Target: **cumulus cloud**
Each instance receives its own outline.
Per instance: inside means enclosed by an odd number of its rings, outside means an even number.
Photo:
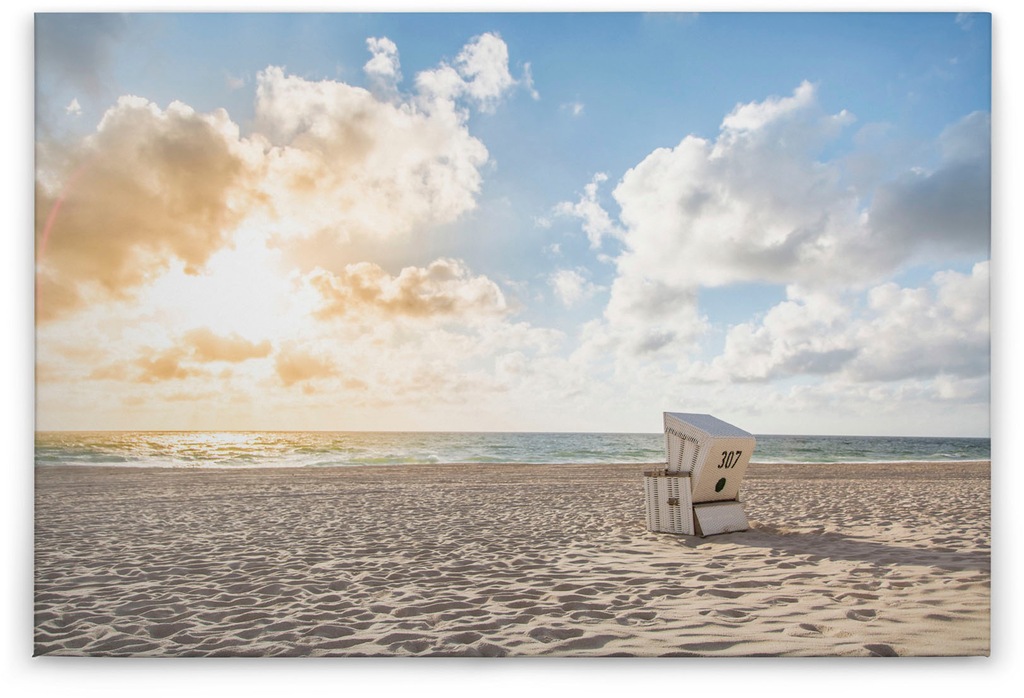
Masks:
[[[496,34],[486,33],[474,39],[463,48],[456,60],[457,69],[466,81],[466,92],[479,103],[482,109],[493,109],[494,103],[516,83],[509,72],[508,66],[509,55],[507,45]]]
[[[977,263],[969,275],[947,270],[934,275],[929,286],[905,289],[890,281],[868,290],[866,307],[858,310],[848,297],[824,292],[806,292],[790,287],[788,299],[767,312],[760,322],[741,323],[729,331],[723,353],[707,367],[698,366],[693,372],[707,380],[766,381],[800,375],[833,375],[852,382],[886,382],[943,377],[948,381],[975,378],[986,374],[989,366],[989,263]]]
[[[703,373],[703,379],[733,381],[765,381],[797,375],[823,375],[837,372],[858,353],[850,330],[853,320],[848,306],[830,294],[803,291],[796,287],[789,287],[787,300],[770,309],[760,322],[742,323],[731,328],[727,335],[722,354],[713,361],[708,372],[698,369],[694,375]]]
[[[990,332],[989,319],[989,262],[975,264],[970,274],[947,271],[935,274],[930,287],[907,289],[890,283],[874,288],[869,295],[869,306],[874,316],[857,332],[857,342],[863,348],[849,367],[850,377],[862,381],[887,381],[945,375],[966,378],[986,375],[989,370]]]
[[[594,175],[590,183],[586,185],[583,192],[577,202],[559,202],[554,209],[554,214],[572,217],[579,219],[590,243],[591,248],[595,249],[601,246],[604,238],[609,237],[623,237],[624,231],[614,223],[610,215],[598,200],[598,187],[608,179],[607,173],[598,172]]]
[[[664,349],[671,349],[679,356],[686,355],[693,347],[694,342],[707,330],[708,321],[699,311],[697,289],[684,288],[642,275],[619,276],[613,281],[603,319],[604,331],[620,349],[621,358],[630,359],[635,355],[643,355]]]
[[[123,97],[105,114],[95,133],[68,151],[41,150],[36,191],[36,235],[39,254],[39,319],[48,320],[83,304],[88,297],[122,298],[178,260],[189,273],[197,273],[212,254],[229,243],[231,230],[244,215],[251,173],[239,146],[237,127],[222,110],[204,115],[177,101],[164,110],[139,97]]]
[[[871,191],[858,191],[849,186],[841,160],[821,160],[821,153],[854,119],[847,111],[827,115],[817,103],[815,86],[803,82],[791,96],[739,105],[724,119],[716,141],[688,136],[674,148],[659,148],[625,174],[613,193],[621,208],[626,251],[617,261],[622,276],[644,275],[678,287],[715,286],[738,282],[798,283],[804,286],[863,285],[879,280],[906,262],[934,250],[983,252],[989,235],[988,116],[972,114],[942,134],[938,166],[929,171],[912,171]]]
[[[298,266],[286,280],[297,240],[317,240],[322,264],[360,248],[348,241],[393,241],[453,220],[475,207],[488,150],[468,132],[469,108],[492,109],[514,85],[507,73],[507,47],[494,35],[472,40],[451,65],[460,83],[447,100],[435,93],[399,94],[398,48],[385,38],[372,39],[366,71],[377,93],[332,80],[308,81],[271,66],[259,74],[252,132],[243,137],[224,111],[202,114],[177,101],[164,108],[137,97],[124,97],[108,110],[94,133],[75,143],[42,140],[37,147],[37,235],[40,332],[47,338],[78,335],[100,322],[95,340],[107,350],[100,356],[78,361],[41,348],[41,376],[55,378],[46,402],[60,414],[85,414],[89,384],[117,382],[166,402],[192,393],[199,382],[216,385],[226,400],[249,405],[256,385],[270,404],[291,404],[295,387],[308,394],[326,389],[360,392],[363,400],[393,402],[411,394],[426,400],[439,385],[456,402],[474,385],[487,392],[501,387],[486,371],[465,370],[466,361],[488,366],[495,355],[515,350],[534,357],[562,339],[559,333],[508,321],[512,308],[498,285],[456,260],[442,259],[392,274],[371,263],[329,266],[335,273]],[[61,402],[58,387],[85,386]],[[368,375],[345,375],[343,368],[354,364]],[[343,316],[352,323],[322,322]]]
[[[483,276],[473,277],[463,261],[439,258],[427,267],[406,267],[396,276],[392,276],[376,264],[365,262],[349,265],[338,275],[320,269],[309,276],[309,282],[324,300],[317,314],[323,319],[353,315],[380,314],[390,317],[434,318],[472,320],[479,317],[499,317],[508,313],[510,309],[500,288],[492,281]]]
[[[556,296],[567,309],[581,302],[592,297],[602,289],[588,280],[578,270],[566,269],[560,269],[550,275],[548,281]]]
[[[140,97],[123,96],[107,111],[95,132],[78,143],[41,142],[38,148],[36,230],[39,251],[39,319],[46,322],[90,303],[129,298],[131,292],[177,263],[197,274],[213,253],[227,245],[240,222],[251,217],[262,217],[261,229],[279,246],[293,249],[313,239],[339,249],[348,243],[399,238],[453,221],[475,207],[488,150],[467,129],[468,114],[456,105],[461,99],[491,108],[515,81],[507,74],[508,49],[497,35],[485,34],[466,44],[451,68],[461,84],[448,99],[392,96],[386,99],[342,82],[305,80],[272,65],[258,75],[253,134],[244,138],[223,109],[204,115],[177,101],[163,109]],[[400,77],[397,47],[385,37],[367,40],[372,56],[366,68],[372,79],[397,81]]]
[[[194,376],[203,375],[201,371],[195,367],[186,365],[185,361],[188,355],[187,351],[178,347],[173,347],[159,352],[151,351],[136,359],[134,364],[141,371],[135,380],[145,383],[150,383],[189,378]]]
[[[184,336],[184,341],[193,349],[195,360],[207,362],[219,361],[236,363],[255,358],[265,358],[271,353],[272,347],[268,339],[257,343],[248,340],[235,333],[225,336],[220,335],[207,328],[203,327],[192,330]]]
[[[297,384],[305,384],[305,388],[311,382],[321,379],[334,377],[338,372],[337,368],[329,358],[290,345],[281,349],[275,359],[275,368],[278,378],[285,387],[290,387]]]
[[[275,208],[282,235],[306,237],[325,230],[335,239],[343,242],[354,237],[383,238],[454,220],[474,207],[481,180],[479,169],[488,159],[487,150],[480,141],[470,135],[464,121],[450,113],[427,113],[408,105],[381,101],[364,89],[334,81],[309,81],[272,66],[258,75],[256,122],[270,142],[267,159],[266,193]]]
[[[714,140],[689,135],[673,148],[658,148],[625,173],[612,193],[621,211],[616,221],[598,201],[597,188],[606,178],[596,175],[577,202],[558,204],[557,213],[578,217],[594,248],[609,235],[621,240],[624,249],[615,259],[616,272],[601,328],[591,337],[644,351],[663,344],[680,350],[708,327],[697,306],[697,289],[746,282],[785,284],[801,290],[792,303],[808,303],[812,297],[832,298],[838,290],[862,290],[880,282],[903,265],[951,254],[985,254],[989,237],[989,120],[986,114],[973,114],[947,129],[938,141],[934,164],[864,190],[852,186],[841,159],[827,160],[820,156],[855,118],[846,111],[828,114],[818,105],[815,86],[805,81],[791,95],[738,105],[722,120],[720,132]],[[855,348],[829,344],[818,316],[819,345],[804,346],[805,353],[772,357],[759,346],[768,341],[772,322],[782,322],[787,308],[777,308],[765,328],[739,327],[731,335],[727,355],[753,351],[765,364],[740,366],[737,375],[755,381],[786,373],[828,373],[854,358]]]
[[[723,121],[721,133],[715,142],[688,135],[676,148],[659,148],[626,173],[614,192],[625,228],[626,253],[617,261],[622,276],[643,275],[675,287],[715,286],[734,282],[759,280],[783,283],[835,278],[837,272],[848,278],[849,263],[838,259],[843,245],[862,236],[857,199],[843,187],[839,166],[815,161],[814,154],[852,119],[847,114],[827,115],[816,106],[813,86],[804,82],[790,97],[737,106]]]
[[[214,362],[239,363],[250,360],[270,357],[272,346],[269,340],[252,342],[235,333],[225,335],[217,334],[208,328],[202,327],[188,331],[169,346],[155,348],[146,345],[117,348],[107,347],[105,352],[94,351],[91,363],[95,364],[101,357],[107,361],[88,372],[87,379],[150,384],[199,377],[208,379],[215,375],[202,365]],[[112,353],[134,356],[127,360],[112,360]],[[131,340],[122,337],[123,342]]]
[[[508,69],[509,56],[507,44],[495,33],[486,33],[474,38],[464,46],[454,61],[454,65],[444,62],[437,68],[419,73],[416,78],[416,84],[421,95],[426,98],[429,109],[436,110],[439,104],[446,106],[445,111],[452,110],[454,101],[465,97],[481,111],[491,113],[506,93],[517,84]],[[532,87],[532,75],[527,70],[528,83]]]
[[[759,130],[773,123],[777,123],[787,116],[807,109],[813,105],[815,100],[815,87],[810,83],[805,81],[795,89],[793,95],[788,97],[769,97],[763,101],[737,105],[723,120],[721,127],[723,134],[731,138],[742,132]]]
[[[914,255],[929,257],[968,253],[987,253],[990,239],[991,207],[990,118],[988,114],[978,112],[969,115],[945,130],[940,138],[941,160],[936,168],[929,170],[915,168],[894,181],[883,184],[876,193],[870,212],[870,226],[879,246],[888,246],[890,253],[906,257]]]
[[[366,40],[367,47],[373,57],[364,65],[364,70],[374,86],[385,94],[392,94],[397,88],[397,84],[402,78],[397,44],[385,37],[376,38],[372,37]]]

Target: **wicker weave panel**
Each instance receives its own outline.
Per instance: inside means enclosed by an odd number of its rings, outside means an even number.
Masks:
[[[690,535],[694,534],[689,476],[670,473],[664,470],[645,472],[644,482],[647,522],[650,531]]]

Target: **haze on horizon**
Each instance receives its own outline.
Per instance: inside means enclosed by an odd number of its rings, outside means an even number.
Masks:
[[[37,429],[48,430],[364,430],[657,432],[663,411],[709,412],[758,434],[989,435],[990,356],[991,23],[985,14],[709,14],[36,15]]]

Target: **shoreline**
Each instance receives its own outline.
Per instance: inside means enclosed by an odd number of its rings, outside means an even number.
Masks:
[[[990,625],[990,461],[972,461],[829,468],[805,464],[751,464],[740,492],[752,527],[750,531],[703,538],[652,533],[645,527],[641,475],[648,464],[594,465],[486,464],[296,468],[137,468],[122,466],[41,466],[36,468],[35,654],[62,656],[918,656],[988,655]]]
[[[341,464],[284,466],[278,465],[191,465],[84,463],[34,463],[34,469],[65,468],[127,470],[241,471],[255,470],[286,471],[322,470],[363,468],[376,469],[380,468],[509,467],[592,468],[639,468],[646,470],[665,467],[665,462],[617,462],[603,463],[581,462],[554,462],[542,463],[502,461],[487,462],[477,461],[458,462],[422,463],[416,462],[367,464],[363,463]],[[773,468],[814,467],[825,468],[833,466],[856,467],[925,467],[956,466],[971,467],[984,466],[991,467],[992,459],[938,460],[913,459],[892,461],[789,461],[769,462],[752,460],[748,467],[755,470]]]

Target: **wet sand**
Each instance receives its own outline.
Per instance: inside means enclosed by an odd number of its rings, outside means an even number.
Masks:
[[[710,656],[983,655],[989,653],[990,597],[990,463],[986,462],[834,465],[751,465],[741,491],[752,530],[703,539],[648,532],[645,523],[641,473],[654,465],[480,465],[193,471],[167,469],[40,467],[36,470],[35,654],[90,656]]]

